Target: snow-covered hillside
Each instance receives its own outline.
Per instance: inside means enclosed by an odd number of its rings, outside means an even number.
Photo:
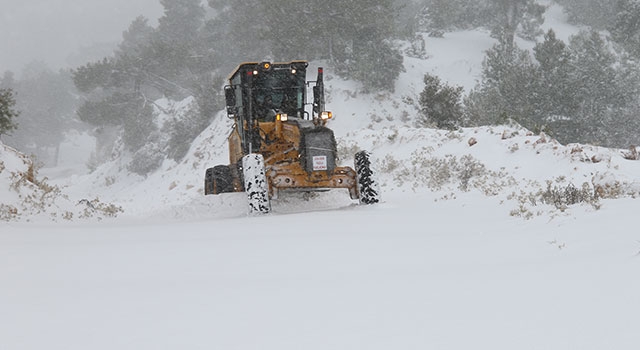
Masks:
[[[486,32],[459,32],[436,38],[426,37],[428,58],[405,58],[405,67],[394,93],[364,94],[356,83],[342,80],[325,70],[329,107],[337,117],[329,125],[336,133],[342,163],[351,164],[356,150],[371,150],[383,191],[381,204],[360,207],[342,190],[309,195],[286,195],[274,201],[271,215],[249,217],[243,192],[204,197],[202,187],[205,168],[228,162],[226,136],[232,126],[222,112],[193,143],[183,162],[165,161],[160,170],[145,177],[130,174],[123,162],[105,163],[92,173],[67,176],[69,169],[43,169],[30,178],[30,160],[11,148],[0,146],[0,349],[21,350],[52,349],[328,349],[582,349],[636,349],[640,343],[640,281],[636,278],[640,263],[640,235],[634,229],[640,191],[640,162],[635,149],[622,150],[575,144],[563,145],[543,134],[534,134],[514,124],[449,131],[413,127],[424,72],[436,74],[451,84],[472,88],[480,73],[483,52],[494,43]],[[564,25],[560,8],[551,6],[546,25],[561,24],[564,34],[577,29]],[[162,101],[163,109],[180,113],[189,103]]]
[[[84,219],[101,220],[107,217],[114,217],[122,211],[120,207],[102,202],[96,197],[86,197],[71,199],[59,187],[49,184],[46,178],[38,177],[37,167],[32,159],[12,148],[0,143],[0,221],[32,221],[37,220],[52,221]]]
[[[393,93],[366,94],[358,83],[341,79],[326,68],[327,104],[336,117],[330,124],[338,139],[341,161],[351,166],[355,152],[362,149],[373,151],[384,193],[435,193],[446,198],[459,191],[475,191],[500,198],[508,215],[521,210],[526,217],[545,209],[539,205],[542,195],[550,190],[564,190],[568,187],[600,192],[605,197],[635,195],[640,187],[635,180],[639,162],[627,161],[624,156],[630,150],[615,150],[583,145],[562,145],[544,135],[536,135],[515,125],[465,129],[453,132],[413,127],[418,111],[418,97],[424,85],[424,73],[436,74],[450,84],[464,87],[467,91],[473,88],[480,76],[484,52],[496,42],[485,31],[464,31],[445,34],[443,38],[424,37],[427,49],[426,57],[405,57],[405,71],[401,73]],[[226,139],[232,123],[220,112],[209,127],[194,142],[187,156],[179,164],[167,159],[160,169],[146,177],[131,174],[126,165],[131,160],[126,158],[102,165],[95,172],[84,176],[58,177],[56,170],[44,169],[43,173],[73,198],[95,198],[122,207],[124,211],[119,217],[180,217],[187,215],[198,217],[204,213],[213,213],[217,216],[246,214],[240,203],[235,211],[219,210],[221,198],[203,198],[203,175],[206,168],[228,162]],[[190,106],[191,99],[177,102],[162,100],[157,103],[158,125],[184,114]],[[544,28],[558,28],[560,38],[578,32],[577,28],[567,25],[561,7],[549,4]],[[342,193],[331,193],[331,199],[348,205],[353,203]],[[324,62],[312,62],[308,72],[313,72]],[[523,41],[522,46],[533,45]]]

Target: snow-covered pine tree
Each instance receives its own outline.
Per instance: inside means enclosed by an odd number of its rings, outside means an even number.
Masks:
[[[554,0],[562,6],[568,15],[570,21],[575,24],[587,25],[596,29],[606,29],[613,21],[616,11],[616,3],[620,0]]]
[[[394,33],[394,20],[398,13],[398,9],[394,5],[392,0],[359,0],[352,2],[337,1],[342,7],[343,15],[348,21],[347,31],[343,33],[335,33],[348,45],[340,52],[335,52],[334,59],[340,68],[339,73],[349,78],[353,78],[363,83],[364,89],[368,91],[385,90],[393,91],[398,75],[404,70],[403,58],[398,49],[394,47],[391,38]]]
[[[460,16],[462,7],[461,4],[467,1],[463,0],[429,0],[425,2],[425,15],[424,22],[426,27],[425,29],[431,32],[438,31],[445,31],[455,29],[460,25]]]
[[[483,64],[482,78],[480,84],[476,87],[465,101],[465,111],[468,121],[472,125],[500,123],[508,119],[513,119],[533,130],[537,129],[543,126],[536,118],[534,105],[532,97],[535,93],[536,83],[536,68],[528,51],[516,47],[509,47],[499,43],[487,51]]]
[[[158,21],[157,33],[161,40],[175,44],[184,43],[189,43],[195,40],[198,36],[199,30],[203,26],[205,17],[205,10],[201,3],[201,0],[159,0],[164,9],[164,15]]]
[[[547,120],[552,124],[554,119],[564,119],[568,116],[572,116],[577,107],[575,89],[570,78],[571,74],[571,55],[565,43],[557,38],[554,31],[551,28],[544,36],[544,40],[534,47],[534,57],[538,64],[538,68],[536,93],[533,97],[536,108],[536,113],[540,120]]]
[[[277,60],[289,60],[297,58],[312,59],[327,59],[335,65],[337,74],[350,78],[363,82],[365,90],[392,90],[396,79],[403,68],[402,56],[389,40],[394,34],[395,18],[399,11],[391,0],[364,0],[344,1],[340,0],[310,1],[279,0],[275,2],[257,4],[261,17],[254,19],[265,25],[259,33],[262,39],[269,42],[273,58]],[[286,23],[286,25],[270,25],[274,23]],[[230,6],[241,6],[234,4]]]
[[[150,156],[164,153],[177,160],[186,153],[183,144],[188,144],[206,127],[207,123],[219,107],[218,96],[219,79],[216,74],[221,59],[230,52],[222,45],[220,21],[205,22],[205,10],[200,0],[161,0],[165,14],[160,18],[157,29],[150,27],[144,17],[137,17],[123,34],[123,40],[114,56],[80,67],[73,72],[74,81],[79,90],[85,94],[85,101],[77,111],[81,119],[103,130],[118,128],[125,149],[139,158],[145,158],[145,151]],[[158,128],[153,119],[153,100],[162,97],[178,100],[193,95],[198,105],[197,114],[192,118],[174,123],[164,130],[172,137],[158,138]],[[130,170],[143,173],[152,168],[157,160],[143,166],[131,165]],[[98,139],[112,141],[111,137]],[[100,150],[106,145],[99,145]]]
[[[213,16],[207,20],[201,32],[200,41],[206,49],[204,52],[224,76],[237,66],[240,62],[265,60],[271,56],[270,42],[266,29],[270,24],[268,16],[263,10],[263,6],[270,5],[275,8],[279,2],[275,1],[268,2],[257,0],[208,0],[209,5],[212,9]],[[280,20],[274,23],[282,23],[285,18],[294,21],[293,15],[290,17],[280,13]],[[296,8],[304,7],[300,3]],[[293,10],[287,9],[287,13]]]
[[[15,106],[15,96],[13,90],[6,88],[2,88],[0,91],[0,136],[5,135],[15,129],[17,126],[15,119],[19,114],[14,108]]]
[[[122,42],[120,43],[116,52],[117,56],[131,56],[139,58],[144,54],[145,47],[149,44],[155,29],[148,24],[148,19],[143,16],[139,16],[131,22],[127,30],[123,32],[122,36],[123,38]]]
[[[78,104],[77,93],[74,88],[69,72],[62,70],[56,73],[42,63],[34,62],[24,67],[21,78],[14,83],[14,90],[19,97],[16,102],[16,108],[21,111],[19,127],[5,139],[5,143],[27,153],[36,155],[41,162],[51,166],[56,165],[58,152],[60,144],[64,139],[67,131],[77,125],[75,110]]]
[[[543,13],[544,15],[545,8],[534,0],[488,0],[487,20],[492,31],[492,35],[500,41],[505,47],[508,50],[514,46],[515,35],[517,35],[531,41],[537,36],[542,33],[540,27],[544,21]]]
[[[419,102],[421,115],[416,122],[418,126],[428,126],[435,124],[438,128],[449,129],[456,129],[462,125],[462,121],[463,113],[461,101],[463,88],[451,86],[444,83],[436,76],[425,74],[424,81],[425,86],[423,90],[420,94]]]
[[[599,138],[598,134],[606,128],[605,122],[607,114],[624,103],[623,96],[619,91],[616,79],[617,77],[615,68],[616,58],[609,49],[607,43],[597,31],[592,30],[581,32],[570,39],[569,49],[572,56],[572,69],[571,74],[577,94],[580,98],[576,118],[581,118],[580,124],[585,125],[586,141],[596,142]]]
[[[616,7],[617,10],[613,22],[608,26],[612,39],[620,44],[631,54],[637,59],[640,59],[640,1],[636,0],[619,0]]]
[[[417,19],[412,19],[416,31],[428,32],[432,34],[440,33],[453,30],[461,30],[475,28],[486,24],[487,12],[488,9],[487,0],[422,0],[420,10],[414,9],[414,13],[408,14]]]

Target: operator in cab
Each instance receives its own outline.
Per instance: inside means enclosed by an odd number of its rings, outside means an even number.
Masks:
[[[261,103],[259,103],[259,107],[257,109],[258,116],[258,120],[262,122],[274,122],[276,117],[277,111],[276,107],[273,102],[273,98],[272,98],[271,94],[266,94],[263,99]]]

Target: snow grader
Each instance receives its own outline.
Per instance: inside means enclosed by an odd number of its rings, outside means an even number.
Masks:
[[[322,191],[339,188],[348,190],[350,198],[366,205],[379,202],[379,189],[371,168],[369,153],[365,151],[356,152],[354,159],[354,168],[337,165],[337,146],[333,131],[326,126],[333,114],[325,109],[323,68],[318,68],[316,81],[306,81],[307,61],[292,61],[283,63],[261,62],[242,63],[231,73],[224,89],[227,115],[235,122],[228,138],[229,164],[216,166],[206,169],[204,183],[204,195],[234,192],[247,192],[250,213],[268,213],[271,209],[271,200],[276,199],[282,191]],[[313,103],[307,103],[307,88],[312,85]]]

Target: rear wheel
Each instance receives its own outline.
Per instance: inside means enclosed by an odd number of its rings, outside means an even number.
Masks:
[[[242,167],[245,190],[247,194],[250,214],[265,214],[270,212],[271,210],[269,195],[269,189],[265,171],[264,160],[263,156],[259,154],[249,154],[242,158]]]
[[[229,166],[223,165],[219,165],[212,168],[208,168],[205,173],[204,188],[205,195],[226,193],[235,191],[234,190],[233,182],[231,172]]]
[[[355,154],[355,168],[357,175],[359,194],[359,200],[361,204],[373,204],[379,202],[379,185],[374,173],[371,168],[370,154],[365,151],[361,151]]]

